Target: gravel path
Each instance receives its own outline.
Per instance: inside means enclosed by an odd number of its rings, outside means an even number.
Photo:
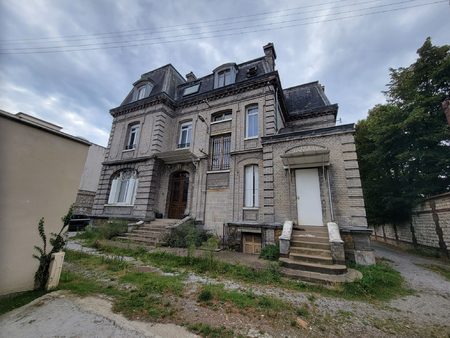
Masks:
[[[377,243],[374,244],[376,255],[389,260],[392,264],[402,275],[410,287],[416,291],[415,295],[394,300],[390,302],[390,306],[399,310],[413,315],[416,320],[418,318],[425,322],[448,323],[450,316],[450,282],[439,274],[417,265],[420,264],[444,264],[436,259],[430,259],[421,257]]]

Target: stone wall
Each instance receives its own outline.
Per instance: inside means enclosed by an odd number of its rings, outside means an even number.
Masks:
[[[411,223],[398,224],[398,225],[387,224],[374,227],[374,239],[396,245],[406,245],[421,246],[436,249],[446,256],[449,256],[450,240],[450,193],[446,193],[440,195],[434,196],[425,200],[412,210]]]
[[[91,191],[83,190],[79,190],[74,204],[74,208],[73,211],[74,215],[79,215],[90,216],[92,213],[92,209],[94,201],[95,195],[96,193]]]

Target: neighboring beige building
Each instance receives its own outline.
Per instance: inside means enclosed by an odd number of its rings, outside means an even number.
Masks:
[[[62,224],[61,217],[67,213],[69,207],[75,200],[90,143],[84,140],[61,132],[61,127],[22,113],[14,115],[0,110],[0,253],[0,294],[5,294],[32,289],[34,284],[34,274],[38,266],[38,261],[31,256],[35,253],[34,246],[42,246],[37,227],[40,218],[45,217],[45,229],[48,239],[51,232],[58,232]]]
[[[292,221],[304,229],[308,226],[324,227],[329,222],[336,222],[341,230],[352,234],[357,230],[357,238],[345,247],[349,253],[363,246],[365,251],[370,251],[365,211],[355,147],[353,124],[336,125],[337,105],[330,103],[321,84],[314,82],[284,89],[275,66],[276,53],[272,43],[263,47],[264,56],[240,64],[232,63],[223,64],[204,77],[198,78],[191,72],[185,78],[170,64],[142,75],[120,106],[110,110],[113,122],[93,211],[94,218],[121,218],[150,221],[157,217],[179,219],[187,215],[230,245],[247,252],[258,253],[265,244],[277,242],[285,221]],[[346,235],[346,239],[352,239],[354,235]]]
[[[101,172],[102,165],[105,155],[105,147],[95,144],[91,144],[88,153],[80,183],[74,207],[73,213],[74,217],[71,224],[84,224],[89,223],[89,218],[91,214],[95,195],[97,190]]]

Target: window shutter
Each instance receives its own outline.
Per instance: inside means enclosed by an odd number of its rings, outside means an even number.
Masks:
[[[257,207],[259,206],[259,178],[258,167],[257,165],[253,165],[254,184],[254,195],[255,193],[254,200],[254,206]]]
[[[244,177],[245,183],[245,193],[244,191],[245,204],[243,204],[247,207],[253,207],[253,170],[252,166],[246,166],[245,169],[245,179]]]
[[[125,203],[129,205],[131,205],[133,201],[132,201],[133,199],[135,188],[136,179],[132,178],[131,177],[128,181],[127,193]]]
[[[117,188],[119,179],[118,178],[114,178],[111,185],[110,196],[109,194],[108,204],[113,204],[117,202],[116,200]]]

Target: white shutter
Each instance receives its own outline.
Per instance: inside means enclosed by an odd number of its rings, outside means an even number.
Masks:
[[[254,206],[257,207],[259,206],[259,176],[258,167],[257,165],[253,165],[254,184],[254,195],[255,193],[254,202]]]
[[[245,200],[245,204],[243,204],[247,207],[253,207],[253,170],[252,166],[246,166],[245,169],[245,179],[244,177],[245,183],[245,190],[244,194]]]
[[[117,202],[116,197],[117,192],[117,188],[119,180],[120,179],[116,178],[112,181],[110,193],[108,201],[108,204],[113,204]]]
[[[132,204],[133,196],[134,196],[135,186],[136,179],[132,178],[128,179],[128,182],[126,195],[125,204],[130,205]]]

